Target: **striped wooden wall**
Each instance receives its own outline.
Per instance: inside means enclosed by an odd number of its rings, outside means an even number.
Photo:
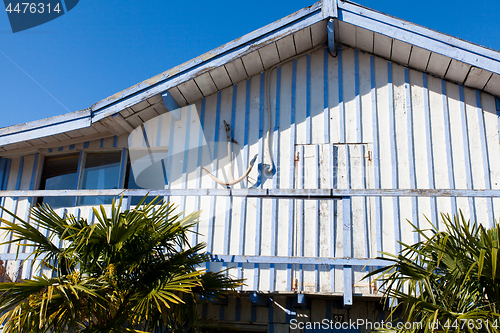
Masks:
[[[322,48],[282,64],[270,72],[271,128],[271,149],[275,172],[269,175],[262,170],[269,162],[265,156],[268,119],[265,103],[266,93],[265,72],[210,95],[187,108],[188,117],[174,123],[167,117],[146,122],[147,127],[164,130],[149,131],[147,136],[175,150],[193,147],[176,163],[168,165],[169,188],[222,188],[202,171],[201,166],[211,170],[219,178],[227,178],[229,162],[223,120],[231,125],[235,144],[235,178],[243,173],[252,157],[258,153],[257,162],[248,178],[233,188],[322,189],[496,189],[500,188],[499,101],[489,94],[454,84],[344,46],[334,59]],[[354,197],[351,205],[352,249],[344,248],[342,204],[336,201],[197,196],[167,198],[178,203],[181,210],[203,210],[198,236],[193,234],[193,242],[206,241],[208,252],[218,255],[243,255],[305,257],[342,257],[373,258],[380,251],[397,252],[400,247],[397,241],[412,242],[417,240],[406,219],[424,227],[428,220],[437,224],[439,212],[454,213],[461,209],[466,216],[488,225],[500,215],[500,201],[489,198],[404,198],[392,197],[374,198]],[[268,291],[343,292],[343,266],[296,264],[238,264],[212,262],[209,269],[231,268],[230,274],[246,278],[246,289]],[[37,168],[45,152],[0,163],[0,171],[9,167],[7,189],[34,189]],[[370,294],[375,291],[368,281],[359,281],[366,272],[354,266],[354,293]],[[122,148],[126,138],[107,138],[107,144],[92,142],[71,149]],[[4,204],[23,215],[30,201],[26,199],[7,198]],[[67,210],[85,217],[90,211],[87,206]],[[198,149],[201,127],[208,146]]]

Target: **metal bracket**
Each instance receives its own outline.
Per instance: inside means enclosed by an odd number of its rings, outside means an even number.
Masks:
[[[261,307],[268,307],[269,305],[269,298],[263,295],[256,292],[252,292],[250,295],[250,299],[253,305]]]

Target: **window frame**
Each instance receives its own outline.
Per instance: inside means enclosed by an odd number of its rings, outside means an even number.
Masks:
[[[108,149],[99,149],[81,150],[79,151],[77,171],[77,180],[75,184],[76,188],[68,189],[69,190],[77,190],[81,189],[82,184],[83,172],[85,167],[87,156],[88,154],[99,153],[114,153],[121,152],[119,175],[118,176],[118,189],[124,189],[127,164],[128,156],[128,148],[110,148]],[[67,155],[76,153],[77,151],[70,152],[66,151],[62,154],[44,155],[42,160],[40,158],[40,171],[38,177],[38,181],[37,188],[40,189],[41,184],[41,180],[43,177],[44,167],[45,158],[50,157],[54,157]],[[73,203],[71,207],[78,207],[79,197],[75,196]]]

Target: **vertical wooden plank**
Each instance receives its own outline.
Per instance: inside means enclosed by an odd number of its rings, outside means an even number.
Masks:
[[[338,86],[339,92],[338,90],[339,121],[339,143],[346,143],[346,127],[345,114],[344,99],[343,86],[344,88],[343,79],[343,65],[342,58],[343,50],[339,50],[337,55],[338,67]]]
[[[298,200],[297,219],[297,240],[298,256],[304,257],[305,255],[305,204],[304,200]],[[296,185],[295,189],[304,189],[305,167],[304,145],[300,145],[296,147],[296,152],[298,159],[298,163]],[[299,266],[298,279],[298,291],[304,291],[304,273],[303,266],[301,263]]]
[[[373,130],[374,132],[372,99],[371,92],[371,62],[370,55],[365,53],[359,53],[359,89],[361,108],[361,120],[362,124],[361,133],[362,142],[367,143],[362,146],[361,156],[362,162],[361,161],[362,188],[374,188],[374,169]],[[371,258],[379,255],[376,249],[376,242],[375,209],[374,205],[375,201],[375,197],[366,197],[361,199],[363,200],[364,210],[363,212],[365,237],[364,257]],[[358,274],[365,274],[370,271],[370,267],[358,267]],[[373,292],[369,289],[363,288],[364,292]],[[371,280],[366,280],[367,285],[371,285]]]
[[[275,163],[274,167],[275,171],[273,178],[273,182],[272,187],[275,189],[279,188],[280,155],[280,131],[279,133],[280,125],[280,104],[281,82],[281,67],[278,67],[276,71],[276,77],[275,108],[275,126],[273,132],[273,156]],[[272,199],[271,228],[271,256],[278,256],[277,242],[278,240],[278,218],[279,220],[278,209],[279,203],[277,199]],[[276,290],[276,276],[275,265],[271,263],[270,272],[270,290]]]
[[[461,84],[459,87],[460,109],[460,114],[462,122],[462,134],[463,140],[464,158],[466,177],[466,184],[468,190],[474,188],[472,180],[472,167],[470,157],[469,129],[468,128],[467,111],[465,105],[464,88]],[[475,208],[475,198],[468,198],[469,203],[470,215],[470,219],[477,222],[477,216]]]
[[[292,75],[291,98],[290,125],[290,141],[289,148],[290,146],[289,175],[289,179],[288,188],[291,189],[295,188],[295,176],[296,156],[295,152],[296,134],[296,123],[295,119],[296,103],[296,92],[297,70],[297,61],[296,58],[293,62]],[[297,255],[294,250],[295,242],[294,243],[295,235],[295,221],[294,217],[295,205],[295,200],[289,200],[288,221],[289,224],[288,229],[288,256],[292,256]],[[287,270],[287,290],[292,292],[293,280],[292,282],[293,276],[292,265],[288,263]]]
[[[425,93],[422,73],[414,70],[409,70],[409,79],[411,88],[410,90],[412,102],[412,125],[414,129],[413,134],[413,147],[415,159],[414,164],[416,188],[422,189],[429,188],[429,167],[427,138],[425,130],[426,126],[426,110],[425,105],[426,103],[424,95]],[[420,228],[427,228],[427,221],[424,216],[431,218],[432,212],[429,198],[417,198],[417,221],[412,222],[418,224]]]
[[[371,97],[373,136],[372,140],[373,144],[373,152],[374,184],[374,189],[381,189],[380,155],[380,150],[379,119],[377,98],[375,64],[375,58],[372,54],[370,57],[370,77],[371,89],[370,93]],[[375,238],[377,254],[383,251],[382,215],[381,205],[382,205],[381,197],[376,197],[374,201],[376,239]]]
[[[312,140],[312,136],[311,109],[311,55],[307,53],[306,58],[306,103],[305,107],[306,113],[305,118],[306,128],[305,133],[306,131],[306,138],[305,140],[306,144],[311,144]]]
[[[409,72],[408,68],[404,68],[405,82],[405,87],[406,109],[407,117],[408,139],[408,150],[409,172],[410,188],[415,189],[417,188],[417,183],[415,167],[415,160],[414,137],[413,114],[412,99]],[[418,220],[418,211],[417,198],[412,196],[411,201],[411,210],[412,222],[415,226],[419,227]],[[418,233],[413,233],[414,234],[413,242],[418,242],[420,238]]]
[[[327,61],[324,57],[324,49],[321,48],[311,53],[311,65],[310,72],[311,70],[310,87],[310,106],[311,128],[311,143],[316,144],[324,143],[326,137],[325,132],[329,133],[328,126],[329,124],[328,118],[325,119],[325,111],[328,112],[328,100],[325,105],[324,70],[324,66]]]
[[[497,98],[486,93],[481,93],[481,103],[485,125],[486,139],[488,151],[491,186],[494,190],[500,188],[500,145],[498,145],[499,139],[498,125],[499,117],[497,114],[497,105]],[[500,198],[493,198],[493,216],[496,220],[500,215]]]
[[[397,147],[395,122],[394,105],[394,92],[392,72],[392,63],[388,61],[387,65],[388,71],[388,88],[389,110],[389,134],[391,138],[390,142],[391,148],[392,163],[393,167],[392,178],[392,188],[399,188],[399,177],[398,162]],[[399,243],[401,240],[400,211],[399,202],[399,198],[394,196],[393,201],[394,225],[394,229],[395,245],[396,253],[399,253],[401,249],[401,245]]]
[[[363,111],[361,99],[362,98],[360,88],[361,90],[360,73],[360,65],[359,52],[355,49],[355,95],[356,117],[356,143],[364,143],[364,124]],[[369,223],[367,211],[367,197],[362,198],[357,198],[356,202],[356,206],[361,207],[357,212],[362,216],[358,219],[362,221],[362,227],[364,231],[364,252],[362,256],[369,258],[369,230],[368,223]],[[365,149],[362,145],[359,152],[360,158],[359,179],[356,183],[356,188],[366,188],[366,170]]]
[[[290,147],[291,143],[290,138],[291,127],[290,123],[291,111],[291,103],[293,62],[289,62],[277,68],[275,104],[276,114],[273,138],[274,142],[273,144],[276,158],[274,158],[276,170],[273,179],[273,185],[277,188],[289,188],[289,180],[291,171],[289,167],[290,159],[293,159],[293,152]],[[290,200],[278,199],[276,209],[280,214],[276,216],[276,243],[276,253],[281,256],[289,256],[289,234],[293,234],[293,230],[289,230],[290,224],[289,219],[289,210]],[[277,290],[288,290],[290,283],[289,270],[286,263],[281,265],[276,265],[276,284]],[[274,183],[275,179],[277,183]]]
[[[359,58],[359,54],[358,50],[354,50],[354,65],[355,69],[354,76],[355,82],[354,80],[355,86],[355,105],[356,113],[355,111],[356,117],[356,125],[355,129],[356,135],[356,143],[363,143],[363,131],[362,110],[361,106],[360,85],[360,79]]]
[[[251,82],[251,78],[246,81],[245,110],[245,116],[244,121],[245,125],[244,132],[243,164],[247,165],[249,161],[249,124],[250,102]],[[240,256],[245,254],[246,238],[246,225],[247,211],[248,203],[247,198],[243,198],[243,201],[241,207],[241,212],[240,216],[241,220],[240,225],[240,233],[239,252]],[[238,278],[243,278],[243,268],[242,264],[238,264]],[[248,188],[248,179],[246,185]]]
[[[484,178],[484,188],[488,189],[492,188],[491,184],[490,159],[489,154],[487,137],[484,114],[481,102],[481,93],[479,90],[475,90],[476,98],[476,102],[477,114],[479,129],[479,133],[481,144],[482,159]],[[495,218],[493,208],[493,203],[492,198],[487,198],[486,201],[487,208],[488,224],[490,228],[495,224]]]
[[[411,184],[410,175],[411,174],[409,157],[410,155],[410,147],[409,143],[410,131],[408,124],[407,108],[412,106],[407,105],[405,82],[405,69],[402,65],[393,64],[392,69],[392,77],[394,104],[395,133],[397,143],[396,147],[398,166],[397,164],[398,174],[398,188],[410,188]],[[412,219],[411,209],[401,209],[399,216],[399,224],[401,241],[412,244],[413,240],[413,234],[411,226],[406,221]],[[399,200],[399,207],[411,207],[412,198],[402,197]]]
[[[259,173],[258,188],[262,189],[264,179],[264,170],[263,166],[264,158],[264,141],[263,137],[264,125],[264,111],[265,89],[265,73],[261,73],[260,77],[259,94],[259,131],[258,140],[259,150],[258,165],[260,166]],[[262,247],[262,213],[263,199],[258,197],[257,201],[255,243],[255,255],[261,255]],[[254,289],[255,291],[259,290],[260,274],[259,265],[255,263],[254,270]]]
[[[201,188],[202,174],[202,159],[204,135],[203,130],[204,123],[205,119],[205,114],[206,100],[207,99],[203,98],[200,105],[199,128],[198,141],[197,158],[195,176],[195,188]],[[195,229],[193,235],[193,244],[198,244],[199,223],[195,225]],[[199,211],[201,207],[201,197],[196,195],[195,199],[195,203],[196,211]]]
[[[431,124],[431,118],[429,102],[429,94],[427,78],[427,74],[423,73],[424,103],[425,130],[426,134],[427,152],[428,173],[429,177],[429,189],[435,189],[435,179],[434,177],[435,173],[433,151],[432,133]],[[430,198],[431,212],[431,222],[436,226],[438,222],[437,202],[436,198]]]
[[[379,149],[378,149],[380,168],[380,182],[381,188],[393,188],[393,168],[381,166],[393,166],[393,160],[391,150],[393,137],[390,136],[391,119],[389,103],[392,101],[389,98],[388,62],[376,56],[375,61],[375,67],[377,102],[378,121],[379,131]],[[387,197],[381,197],[381,209],[382,217],[381,222],[382,244],[384,251],[394,253],[396,252],[394,237],[394,215],[393,198]]]
[[[451,126],[450,117],[446,84],[445,80],[441,80],[441,90],[443,107],[444,125],[445,136],[446,150],[447,166],[449,171],[448,173],[449,189],[455,189],[454,161],[453,160],[453,150],[451,132]],[[456,216],[457,213],[457,198],[450,198],[451,202],[451,213]]]
[[[213,151],[216,140],[215,134],[215,130],[217,103],[218,100],[217,95],[212,95],[201,100],[201,111],[200,120],[201,126],[200,137],[202,141],[203,137],[207,144],[201,151],[201,159],[199,156],[199,165],[215,174],[218,171],[213,169],[213,165],[214,161],[213,156]],[[208,244],[209,232],[209,225],[212,219],[212,197],[204,196],[199,197],[199,204],[202,211],[200,218],[200,222],[197,231],[199,232],[198,241],[203,241]],[[203,169],[199,175],[201,176],[196,185],[206,189],[214,187],[214,182]]]
[[[224,237],[223,241],[224,243],[223,254],[230,254],[230,240],[232,232],[231,233],[232,227],[232,219],[233,197],[226,197],[226,211],[224,231]],[[229,123],[231,127],[231,137],[234,141],[234,134],[233,134],[236,125],[235,121],[236,115],[237,91],[237,85],[234,85],[232,91],[231,116],[231,120]],[[233,156],[228,156],[231,164],[233,160]]]
[[[468,188],[466,167],[469,165],[464,162],[466,157],[464,146],[464,142],[467,142],[467,137],[463,137],[464,133],[463,128],[467,125],[462,123],[465,118],[462,114],[465,110],[460,99],[461,89],[459,85],[447,82],[445,82],[449,115],[450,132],[452,151],[451,149],[454,180],[454,187],[464,189]],[[469,198],[456,198],[457,207],[461,209],[466,219],[473,218],[473,212],[470,208],[469,202]]]
[[[343,75],[342,82],[344,113],[344,121],[345,125],[344,130],[345,143],[353,143],[357,142],[357,135],[359,132],[357,127],[358,123],[358,116],[356,108],[356,104],[360,101],[356,98],[355,75],[356,66],[355,63],[357,50],[349,49],[342,50],[342,71]]]
[[[314,207],[315,227],[315,251],[314,253],[315,257],[320,257],[321,253],[321,230],[320,207],[320,201],[316,199],[313,203]],[[315,145],[314,159],[315,169],[315,188],[318,189],[320,188],[320,181],[321,177],[320,170],[320,149],[319,145]],[[315,291],[320,293],[320,271],[318,265],[315,265]]]
[[[181,188],[186,190],[188,182],[188,167],[191,163],[189,158],[190,146],[192,146],[190,141],[191,133],[191,118],[193,106],[189,105],[187,108],[186,116],[185,129],[184,150],[182,162],[182,172],[181,181],[182,183]],[[181,203],[180,210],[185,212],[186,208],[186,203],[187,197],[181,197]]]
[[[307,130],[308,127],[307,116],[307,56],[302,56],[297,59],[297,68],[296,91],[296,109],[295,113],[297,133],[296,131],[296,144],[305,144],[307,141],[307,136],[310,135],[310,130]]]
[[[214,176],[218,178],[218,147],[219,147],[218,143],[219,139],[220,123],[221,101],[221,90],[217,94],[217,101],[216,114],[214,134],[214,143],[212,161],[212,168]],[[216,205],[217,197],[212,196],[210,206],[209,220],[207,240],[207,251],[213,254],[214,246],[213,242],[214,240],[214,233],[216,214]],[[213,179],[212,184],[212,188],[217,188],[217,184]]]
[[[351,200],[349,197],[345,197],[342,199],[343,205],[343,256],[346,258],[352,258],[352,239]],[[343,300],[344,306],[350,306],[353,304],[352,293],[353,282],[352,279],[352,266],[344,266],[344,281]]]
[[[226,254],[233,253],[238,253],[239,243],[239,223],[241,219],[241,206],[242,198],[238,198],[228,197],[226,200],[226,224],[224,232],[227,239]],[[232,147],[233,151],[233,156],[228,156],[234,162],[233,171],[233,177],[234,175],[234,167],[238,172],[241,169],[237,163],[239,155],[237,150],[241,147],[235,142],[240,142],[236,134],[240,130],[239,126],[244,125],[237,121],[237,115],[244,115],[244,109],[240,108],[245,104],[241,102],[242,93],[238,91],[238,86],[236,83],[232,89],[231,119],[230,123],[231,127],[231,137],[233,141]],[[239,270],[238,265],[231,265],[232,269],[227,272],[233,276],[238,276]],[[241,188],[242,185],[240,181],[240,184],[236,184],[233,188]]]
[[[328,58],[329,56],[327,48],[324,48],[323,53],[323,84],[324,91],[323,92],[324,97],[323,98],[323,108],[324,120],[323,118],[324,126],[324,139],[323,143],[327,144],[330,143],[330,120],[329,97],[329,76],[328,78],[329,70],[329,63]]]

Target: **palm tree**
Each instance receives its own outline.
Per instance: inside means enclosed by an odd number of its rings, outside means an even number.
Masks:
[[[402,251],[397,255],[385,253],[384,259],[392,261],[392,265],[373,271],[365,277],[378,275],[386,304],[398,299],[400,303],[392,302],[392,316],[399,312],[401,316],[397,319],[409,323],[421,323],[421,325],[408,325],[404,332],[422,332],[436,329],[454,332],[463,331],[476,332],[481,331],[500,332],[500,259],[499,255],[500,224],[496,223],[491,229],[485,229],[482,225],[466,221],[461,211],[459,215],[452,217],[442,214],[443,227],[441,231],[433,224],[429,230],[422,230],[412,225],[423,240],[412,245],[402,244]]]
[[[4,209],[7,213],[15,218],[14,223],[2,219],[3,225],[0,229],[12,233],[12,240],[5,243],[33,247],[32,267],[48,274],[18,283],[0,283],[0,312],[4,313],[0,320],[4,324],[3,332],[152,332],[166,329],[170,331],[194,331],[201,322],[197,315],[196,306],[202,294],[211,298],[220,297],[238,287],[242,281],[227,277],[226,272],[212,273],[199,268],[210,258],[203,252],[205,244],[201,243],[190,247],[187,236],[190,228],[197,223],[199,212],[190,214],[182,219],[180,214],[174,214],[174,206],[157,198],[146,205],[144,199],[133,209],[122,211],[122,200],[112,203],[110,216],[101,205],[99,210],[94,208],[95,223],[70,215],[62,218],[46,204],[30,209],[32,225]]]

